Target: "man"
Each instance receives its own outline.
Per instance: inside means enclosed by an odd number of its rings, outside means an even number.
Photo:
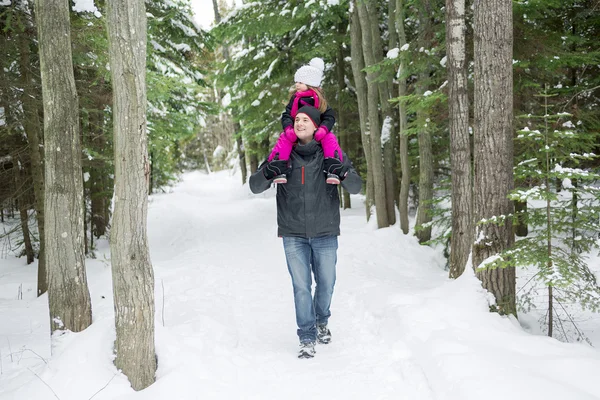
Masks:
[[[304,106],[299,109],[295,119],[294,128],[298,141],[293,150],[289,161],[274,159],[270,162],[264,162],[250,178],[249,183],[251,191],[256,194],[268,190],[274,178],[283,174],[287,175],[287,183],[277,186],[277,209],[278,235],[282,237],[287,264],[293,285],[298,337],[300,341],[299,358],[313,358],[316,341],[325,344],[331,341],[331,333],[327,326],[330,315],[330,307],[336,276],[337,249],[338,245],[337,237],[340,233],[340,206],[337,186],[326,183],[327,176],[331,174],[338,176],[343,187],[353,195],[360,191],[362,182],[345,153],[342,157],[344,162],[337,158],[324,158],[321,146],[314,139],[314,134],[320,122],[321,112],[312,106]],[[312,271],[316,283],[314,299],[312,295]]]

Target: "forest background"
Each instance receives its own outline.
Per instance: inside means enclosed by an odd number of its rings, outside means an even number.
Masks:
[[[322,57],[327,65],[322,86],[337,118],[335,133],[366,183],[365,219],[376,218],[378,229],[395,225],[405,234],[415,234],[421,244],[445,247],[450,278],[460,276],[465,267],[475,267],[479,278],[497,300],[491,311],[516,315],[519,309],[541,308],[547,312],[542,324],[548,335],[565,340],[586,340],[568,311],[570,306],[596,311],[600,308],[600,290],[585,257],[599,249],[600,205],[598,148],[600,75],[600,2],[589,0],[477,1],[401,0],[342,1],[332,0],[243,2],[237,7],[213,0],[214,26],[208,31],[198,25],[188,1],[145,1],[147,23],[146,72],[148,161],[148,193],[164,191],[187,169],[240,169],[243,184],[269,152],[281,129],[279,117],[290,95],[294,72],[314,57]],[[1,222],[14,221],[1,236],[30,263],[39,258],[38,295],[48,290],[44,250],[44,201],[48,183],[44,181],[44,108],[37,17],[31,0],[0,2],[0,205]],[[70,38],[78,114],[85,255],[94,257],[95,241],[111,233],[115,176],[115,96],[109,61],[106,2],[70,4]],[[530,282],[516,294],[515,277],[517,266],[533,270]],[[569,323],[572,329],[553,330],[556,321]],[[350,195],[342,192],[342,207],[350,207]],[[409,228],[409,216],[417,219],[415,229]]]

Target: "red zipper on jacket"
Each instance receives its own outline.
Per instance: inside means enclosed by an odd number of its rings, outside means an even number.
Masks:
[[[301,182],[303,186],[305,183],[305,168],[306,167],[302,166],[302,173]]]

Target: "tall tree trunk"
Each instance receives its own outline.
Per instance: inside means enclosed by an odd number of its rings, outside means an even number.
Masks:
[[[109,38],[109,51],[113,88],[113,102],[115,179],[114,212],[110,239],[113,282],[116,333],[116,355],[115,364],[129,379],[133,388],[138,391],[154,383],[157,364],[155,352],[154,329],[154,277],[148,249],[147,225],[148,192],[150,168],[147,145],[146,96],[146,17],[144,0],[108,1],[107,23]]]
[[[379,118],[379,88],[376,81],[378,74],[374,72],[367,72],[367,90],[368,118],[369,124],[367,129],[370,135],[371,155],[371,159],[374,189],[374,197],[376,209],[378,228],[384,228],[389,226],[385,181],[385,175],[381,142],[381,126]],[[368,10],[365,2],[358,2],[357,6],[362,36],[362,47],[366,66],[371,66],[376,64],[376,60],[374,55],[372,31],[374,30],[371,24],[370,12],[376,12],[374,5],[371,4],[372,9]]]
[[[39,235],[38,273],[37,286],[37,295],[39,296],[47,291],[48,287],[45,252],[44,207],[44,166],[42,152],[43,151],[40,139],[43,133],[39,117],[38,103],[39,99],[37,90],[33,81],[31,71],[29,41],[27,36],[21,34],[21,57],[20,61],[21,65],[21,76],[23,88],[21,99],[25,116],[24,123],[24,127],[29,145],[29,152],[31,163],[31,172],[33,180],[33,187],[35,200],[34,204]],[[32,31],[29,36],[34,36]]]
[[[476,0],[474,4],[475,82],[474,101],[475,130],[474,135],[474,200],[475,222],[484,219],[507,217],[502,225],[490,223],[477,226],[473,251],[473,264],[476,269],[485,260],[500,253],[513,245],[514,238],[510,216],[513,212],[513,205],[508,199],[508,195],[513,187],[513,156],[512,51],[513,41],[512,18],[512,3],[501,0]],[[504,314],[516,314],[515,299],[515,267],[478,270],[477,276],[481,279],[483,286],[495,296],[499,311]]]
[[[433,161],[431,133],[429,131],[427,120],[429,117],[429,110],[420,107],[417,113],[417,122],[419,125],[418,141],[419,151],[419,204],[416,219],[416,225],[422,227],[416,234],[420,244],[431,240],[431,228],[429,224],[432,220],[431,210],[432,206],[431,202],[433,198]],[[431,47],[431,42],[433,37],[433,33],[431,23],[431,17],[432,5],[431,0],[424,0],[421,4],[419,11],[419,17],[421,29],[420,36],[420,46],[426,48]],[[428,88],[429,74],[429,68],[425,69],[427,70],[420,72],[415,91],[417,95],[422,96]]]
[[[340,100],[343,94],[347,89],[345,81],[345,74],[344,61],[343,48],[341,43],[338,43],[336,66],[336,71],[338,87],[338,104],[342,105]],[[343,150],[347,153],[349,152],[349,146],[350,142],[349,138],[350,132],[347,131],[346,112],[340,107],[339,107],[337,120],[338,128],[337,132],[340,139],[340,144]],[[342,203],[343,209],[351,208],[351,202],[350,195],[340,184]],[[338,31],[342,36],[347,30],[347,24],[343,23],[338,26]]]
[[[406,131],[407,127],[406,106],[401,100],[398,104],[399,112],[399,140],[400,144],[399,151],[401,167],[401,181],[399,199],[400,227],[404,234],[408,234],[409,230],[408,207],[408,203],[410,183],[410,168],[408,148],[408,135]],[[396,9],[396,28],[398,32],[398,46],[401,47],[407,43],[404,27],[404,0],[397,0]],[[398,96],[401,97],[406,95],[406,80],[403,78],[399,78]],[[404,73],[405,65],[403,61],[399,65],[400,73]]]
[[[417,136],[419,149],[419,202],[415,225],[421,227],[415,234],[421,244],[431,239],[431,228],[429,224],[432,220],[431,207],[431,202],[433,198],[433,159],[431,134],[426,125],[425,121],[429,115],[427,111],[420,109],[417,113],[417,120],[420,124],[419,131]],[[420,75],[416,91],[417,95],[423,95],[426,89],[424,81],[427,79],[427,72]]]
[[[245,149],[242,138],[241,134],[236,133],[241,130],[239,123],[234,123],[234,130],[236,137],[237,148],[240,166],[242,177],[242,183],[246,183],[248,173],[247,172],[247,165],[246,160]]]
[[[109,196],[110,190],[106,171],[107,165],[103,159],[96,159],[90,167],[90,191],[91,213],[91,239],[94,236],[98,238],[105,235],[110,216],[110,200],[112,196]],[[91,121],[90,126],[92,130],[93,139],[91,145],[100,152],[104,152],[108,150],[106,144],[106,138],[104,134],[104,116],[102,111],[103,107],[99,105],[97,108],[98,111],[90,116]]]
[[[472,195],[471,172],[471,152],[469,130],[469,117],[467,81],[465,35],[466,31],[465,18],[465,0],[446,0],[446,44],[448,61],[447,65],[449,86],[449,119],[450,141],[452,215],[452,229],[449,278],[456,278],[463,274],[471,249],[473,240],[472,233]]]
[[[367,165],[367,182],[366,199],[365,203],[367,220],[369,220],[371,215],[371,207],[373,203],[374,192],[372,167],[371,144],[370,145],[371,138],[367,130],[368,112],[366,80],[363,70],[365,66],[362,45],[362,36],[356,1],[354,1],[350,24],[351,46],[351,64],[354,80],[358,105],[360,129],[361,131],[361,141]]]
[[[247,174],[246,156],[243,141],[242,135],[239,133],[241,128],[239,123],[233,123],[233,133],[235,136],[236,144],[240,166],[241,173],[242,177],[242,184],[246,183],[248,172]],[[215,16],[215,21],[217,24],[221,22],[221,17],[219,9],[217,0],[213,0],[213,8]],[[224,45],[222,48],[223,58],[229,62],[230,56],[228,46]],[[221,94],[219,92],[219,98],[221,98]],[[255,171],[255,168],[250,170]]]
[[[78,332],[88,327],[92,320],[91,303],[86,277],[83,232],[83,191],[78,114],[78,101],[74,77],[70,37],[69,2],[65,0],[36,0],[35,9],[37,20],[44,114],[45,184],[45,197],[44,208],[46,245],[45,249],[48,272],[48,293],[51,331],[66,329]]]
[[[386,201],[387,216],[389,225],[395,224],[396,217],[395,210],[396,188],[396,164],[394,151],[395,145],[395,140],[393,132],[394,120],[393,115],[393,111],[390,101],[391,97],[391,85],[392,79],[391,75],[389,79],[378,82],[378,92],[383,122],[381,126],[381,146],[383,150],[383,161]],[[374,62],[378,64],[383,61],[383,43],[379,26],[379,20],[375,2],[373,2],[368,11],[371,29],[372,43]]]

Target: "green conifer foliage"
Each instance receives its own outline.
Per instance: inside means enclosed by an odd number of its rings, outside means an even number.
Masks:
[[[526,202],[528,206],[527,214],[521,220],[528,224],[529,230],[528,236],[517,241],[513,248],[500,258],[522,267],[533,268],[533,278],[523,287],[519,302],[526,308],[537,307],[542,309],[548,303],[549,310],[546,321],[549,336],[553,335],[553,324],[569,318],[567,310],[573,310],[569,305],[574,303],[585,309],[600,311],[600,288],[586,261],[587,256],[591,251],[598,250],[598,233],[600,229],[600,188],[596,185],[600,178],[597,169],[585,166],[599,157],[590,151],[598,135],[588,131],[574,119],[572,114],[561,112],[553,112],[557,95],[547,93],[541,96],[546,105],[539,108],[540,114],[522,116],[525,126],[517,132],[516,145],[520,147],[523,158],[515,168],[515,174],[521,184],[511,195],[512,200]],[[538,298],[539,288],[548,288],[547,303]],[[559,338],[568,340],[570,336],[565,329],[556,334]],[[577,339],[582,339],[578,333]]]
[[[515,93],[515,115],[523,115],[516,120],[515,173],[517,191],[512,195],[517,204],[526,205],[517,220],[533,230],[527,237],[517,242],[514,257],[516,264],[536,266],[535,279],[521,289],[520,302],[526,308],[534,307],[546,309],[552,305],[554,318],[564,318],[563,303],[575,300],[584,308],[598,310],[598,291],[595,280],[586,263],[586,255],[597,250],[598,208],[597,176],[599,163],[598,152],[600,125],[599,95],[600,91],[600,51],[597,40],[600,34],[600,19],[596,2],[585,0],[533,0],[514,2],[515,22],[514,71]],[[542,303],[534,294],[541,288],[549,288]],[[558,337],[567,340],[571,335],[566,330],[558,330]],[[550,334],[554,327],[547,318],[546,325]],[[581,334],[574,329],[575,336],[581,339]],[[554,304],[548,302],[549,298],[554,298]]]
[[[182,148],[184,143],[196,135],[204,121],[203,117],[209,110],[210,106],[203,101],[201,91],[205,85],[206,61],[212,48],[211,36],[198,26],[193,19],[189,1],[171,1],[153,0],[146,2],[148,21],[148,56],[147,60],[148,112],[149,150],[152,164],[151,183],[151,190],[168,184],[181,169],[185,158]]]
[[[444,1],[429,1],[430,8],[426,9],[421,1],[404,1],[404,25],[408,43],[397,50],[397,57],[385,58],[379,67],[384,76],[397,70],[395,78],[407,81],[407,95],[393,99],[405,104],[409,124],[405,132],[409,137],[409,149],[411,169],[411,181],[417,183],[419,179],[417,134],[425,129],[432,137],[434,160],[434,198],[431,204],[432,221],[422,226],[417,226],[416,231],[433,226],[432,239],[424,244],[440,243],[447,244],[451,231],[451,226],[449,202],[449,144],[447,90],[445,28],[443,21],[445,17],[443,8]],[[424,18],[429,19],[428,28],[424,29],[422,22]],[[402,61],[405,70],[399,70]],[[418,201],[418,197],[412,200]]]
[[[333,85],[331,76],[335,75],[337,48],[340,44],[337,24],[347,17],[348,2],[343,0],[334,6],[323,0],[297,1],[269,0],[260,2],[247,3],[232,12],[213,30],[218,39],[228,44],[232,54],[231,60],[225,64],[217,77],[219,84],[231,97],[230,107],[240,123],[240,131],[235,133],[243,136],[246,151],[255,157],[265,157],[282,129],[280,119],[285,106],[289,100],[295,71],[314,57],[322,57],[326,64],[326,79],[322,84],[328,100],[333,97],[337,84]]]

